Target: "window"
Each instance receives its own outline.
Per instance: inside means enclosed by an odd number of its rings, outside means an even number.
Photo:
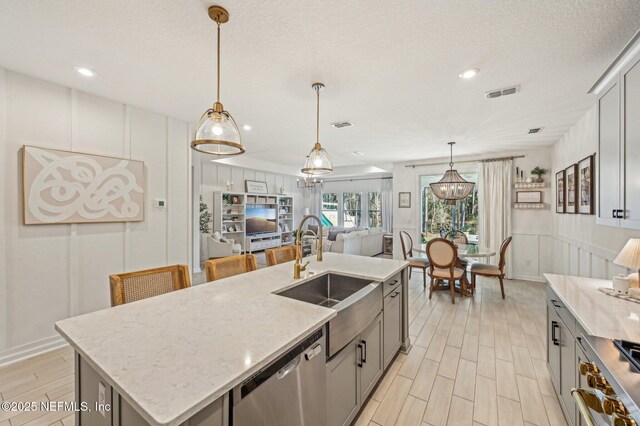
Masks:
[[[470,243],[477,242],[478,236],[478,201],[477,190],[479,186],[475,185],[471,193],[466,199],[457,201],[453,204],[448,204],[447,202],[436,197],[431,190],[429,184],[436,182],[441,178],[441,175],[434,176],[420,176],[421,200],[421,228],[423,241],[427,241],[433,238],[443,236],[449,231],[454,230],[459,230],[467,234]],[[473,182],[477,182],[477,174],[461,174],[464,179]]]
[[[375,228],[382,227],[382,216],[381,212],[382,208],[381,203],[381,192],[368,192],[368,224],[369,228]]]
[[[343,226],[348,227],[357,226],[361,226],[362,206],[361,199],[362,195],[361,193],[345,192],[343,195]]]
[[[322,220],[323,226],[338,226],[338,197],[337,193],[322,193]]]

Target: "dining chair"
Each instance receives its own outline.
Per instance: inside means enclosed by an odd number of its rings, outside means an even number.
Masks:
[[[217,259],[210,259],[205,262],[205,271],[207,281],[214,281],[240,274],[257,270],[257,263],[256,256],[252,254],[243,254],[245,255],[240,255]]]
[[[413,252],[413,241],[411,237],[408,233],[404,231],[400,231],[400,238],[401,244],[404,260],[409,262],[409,277],[410,279],[413,268],[422,270],[423,274],[423,285],[426,290],[426,283],[427,269],[429,266],[429,259],[422,257],[414,257]]]
[[[503,282],[505,274],[506,252],[507,249],[512,240],[512,236],[508,236],[501,244],[499,262],[498,266],[490,264],[476,263],[471,266],[471,288],[472,294],[475,289],[477,275],[488,277],[498,278],[500,283],[502,298],[505,299],[504,285]]]
[[[429,273],[431,280],[429,295],[430,300],[434,290],[442,289],[446,289],[447,286],[438,286],[439,280],[448,281],[448,287],[450,289],[452,304],[455,303],[455,280],[460,281],[461,289],[461,294],[465,293],[465,281],[464,277],[465,273],[463,269],[456,267],[457,257],[457,248],[452,242],[444,238],[436,238],[429,241],[426,248],[427,255],[430,263]]]
[[[169,266],[119,274],[111,274],[109,277],[110,287],[111,305],[115,306],[167,293],[186,288],[191,287],[191,282],[188,265],[174,265]]]
[[[292,245],[271,249],[265,250],[266,263],[268,267],[291,261],[295,260],[296,256],[296,247]]]
[[[456,245],[461,244],[468,245],[468,240],[467,236],[463,231],[457,230],[452,230],[447,233],[445,238],[452,242]],[[469,263],[468,259],[458,258],[457,263],[457,267],[464,269],[466,271]]]

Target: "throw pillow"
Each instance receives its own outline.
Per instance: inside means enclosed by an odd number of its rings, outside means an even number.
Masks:
[[[344,231],[329,231],[328,238],[326,238],[330,241],[336,241],[337,236],[340,234],[344,234],[347,232],[343,230]]]
[[[221,237],[220,240],[220,242],[227,243],[229,242],[229,239],[225,237]]]
[[[220,241],[221,237],[221,235],[219,231],[215,231],[212,236],[214,240],[219,241]]]
[[[307,230],[306,234],[309,235],[317,235],[318,233],[318,226],[316,225],[307,225]]]

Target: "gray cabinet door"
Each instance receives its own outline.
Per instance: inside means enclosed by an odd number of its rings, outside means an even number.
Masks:
[[[571,388],[576,386],[575,373],[577,368],[575,362],[575,340],[563,322],[559,319],[559,330],[555,333],[560,342],[560,394],[562,398],[570,424],[575,424],[575,401],[571,393]]]
[[[552,383],[557,394],[560,394],[561,377],[560,376],[560,340],[559,336],[560,332],[560,325],[561,321],[554,308],[548,300],[547,302],[547,361]]]
[[[383,338],[384,368],[388,367],[399,349],[402,342],[402,286],[400,285],[392,292],[384,298],[383,316],[384,330]]]
[[[383,343],[383,329],[382,312],[363,332],[360,338],[360,342],[362,350],[361,359],[360,383],[361,393],[361,401],[365,401],[370,392],[371,392],[382,375],[384,368],[384,361],[382,349]]]
[[[336,426],[349,425],[358,412],[360,402],[359,369],[358,367],[360,354],[358,345],[360,336],[358,336],[327,363],[326,414],[327,426]]]
[[[623,141],[624,177],[623,185],[624,213],[621,225],[626,228],[640,229],[640,185],[640,54],[629,67],[622,72],[623,101],[624,108],[623,123],[624,132],[622,136]]]
[[[621,157],[620,130],[621,123],[620,102],[620,86],[616,80],[608,89],[599,100],[599,136],[597,160],[599,166],[596,171],[598,187],[597,223],[607,225],[618,226],[619,220],[614,217],[614,212],[622,208],[620,202]]]

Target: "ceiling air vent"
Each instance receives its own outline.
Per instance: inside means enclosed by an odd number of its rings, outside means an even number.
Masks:
[[[533,128],[529,129],[528,133],[530,134],[534,134],[539,132],[543,129],[541,128]]]
[[[341,128],[353,126],[354,125],[350,122],[346,121],[342,122],[339,122],[333,123],[330,125],[336,128]]]
[[[516,86],[500,89],[485,92],[485,96],[487,99],[491,99],[500,97],[514,94],[519,92],[520,90],[520,85]]]

